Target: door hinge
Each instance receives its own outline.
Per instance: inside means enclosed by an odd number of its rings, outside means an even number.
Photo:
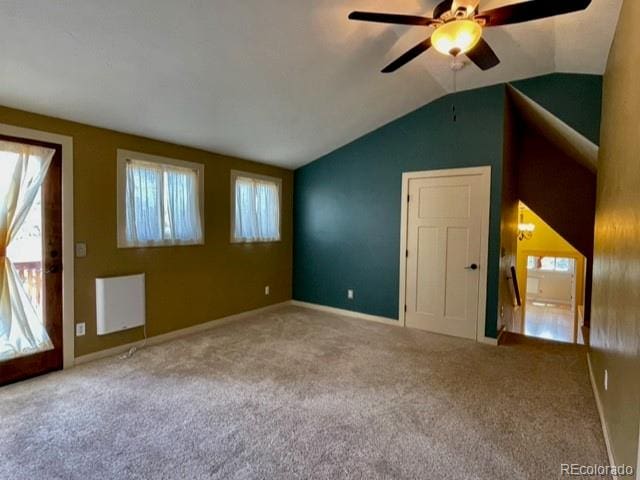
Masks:
[[[407,202],[410,202],[410,195],[407,195]]]
[[[405,257],[408,258],[409,254],[408,250],[406,250],[405,253]]]
[[[405,303],[404,307],[404,311],[406,314],[407,310],[407,306]]]

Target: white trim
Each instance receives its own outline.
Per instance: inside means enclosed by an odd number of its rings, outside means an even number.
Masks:
[[[639,433],[638,446],[638,456],[636,464],[636,480],[640,480],[640,435]]]
[[[148,154],[117,148],[117,248],[141,248],[205,245],[205,194],[204,185],[205,167],[204,163],[191,162],[155,155]],[[163,165],[170,165],[192,170],[196,172],[198,179],[198,200],[201,228],[201,240],[184,242],[169,240],[155,242],[130,244],[126,240],[126,214],[125,210],[126,182],[126,160],[136,160]]]
[[[403,327],[398,320],[380,316],[372,315],[354,311],[316,304],[295,300],[288,302],[292,305],[315,310],[334,314],[344,316],[361,319],[398,327]]]
[[[611,445],[608,429],[604,416],[604,412],[596,382],[591,360],[590,356],[590,352],[587,352],[587,356],[589,375],[592,388],[601,424],[610,466],[616,465]],[[617,480],[618,476],[612,474],[613,480]]]
[[[270,176],[243,171],[235,170],[230,170],[230,243],[235,244],[267,243],[278,242],[282,241],[282,178]],[[271,182],[275,184],[277,188],[279,205],[278,210],[278,239],[256,240],[251,240],[239,239],[235,237],[235,226],[236,194],[235,185],[237,177],[242,177],[257,180],[261,180]]]
[[[264,313],[289,304],[289,301],[283,302],[236,314],[177,330],[154,336],[147,339],[134,342],[80,356],[75,359],[75,364],[77,365],[112,356],[124,353],[134,347],[139,348],[143,346],[155,345],[212,329],[238,321],[257,314]]]
[[[404,309],[406,302],[406,271],[407,267],[406,256],[407,244],[409,183],[410,179],[456,176],[480,176],[484,180],[482,184],[484,188],[481,197],[487,199],[483,204],[480,255],[480,267],[484,270],[484,274],[480,275],[478,305],[478,316],[476,330],[476,341],[497,345],[497,339],[485,337],[487,291],[489,228],[490,216],[491,166],[411,172],[404,172],[402,176],[401,221],[400,244],[399,313],[399,322],[401,326],[406,326],[406,315]]]
[[[63,301],[63,368],[68,368],[74,366],[74,341],[75,337],[74,318],[74,231],[73,192],[73,137],[62,135],[0,123],[0,134],[14,137],[35,140],[62,145],[62,239],[63,285],[62,289]]]
[[[495,338],[484,336],[480,337],[478,341],[485,344],[490,345],[496,346],[500,345],[501,339],[505,331],[504,327],[502,327],[499,332],[497,338]]]

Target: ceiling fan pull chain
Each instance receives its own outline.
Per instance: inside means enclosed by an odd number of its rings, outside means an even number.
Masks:
[[[452,118],[453,122],[457,122],[457,116],[455,102],[455,98],[457,91],[457,70],[454,68],[452,68],[453,76],[453,92],[452,113]],[[454,57],[454,61],[455,63],[455,59]]]

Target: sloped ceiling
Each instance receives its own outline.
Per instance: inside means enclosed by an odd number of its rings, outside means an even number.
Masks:
[[[108,0],[3,0],[0,4],[0,49],[3,53],[1,65],[0,104],[126,132],[138,134],[290,168],[301,166],[364,134],[453,90],[448,59],[432,50],[393,75],[379,74],[381,68],[428,35],[432,29],[349,22],[346,15],[354,9],[429,15],[439,0],[312,0]],[[486,30],[485,35],[503,62],[488,73],[469,65],[458,74],[458,89],[466,89],[555,72],[603,74],[622,0],[594,0],[588,10],[557,18]],[[481,10],[514,2],[499,0],[483,0]]]
[[[515,88],[508,86],[507,90],[509,98],[519,117],[529,129],[536,131],[568,156],[593,173],[597,173],[598,146],[593,143],[570,126]]]

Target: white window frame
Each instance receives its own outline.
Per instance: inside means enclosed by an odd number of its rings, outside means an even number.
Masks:
[[[238,244],[269,243],[276,243],[282,241],[282,206],[283,202],[282,197],[282,179],[278,177],[274,177],[265,175],[236,170],[231,170],[230,177],[230,239],[231,243]],[[279,209],[279,219],[278,232],[279,240],[249,240],[237,239],[235,236],[235,221],[236,199],[236,179],[239,177],[269,181],[275,183],[278,191]]]
[[[122,149],[117,149],[117,244],[118,248],[140,248],[163,247],[202,245],[205,243],[204,178],[204,164],[200,163],[186,161],[138,152]],[[202,234],[200,241],[190,242],[177,242],[170,240],[164,240],[157,242],[151,242],[143,244],[131,244],[126,241],[126,166],[127,160],[137,160],[146,162],[192,169],[196,171],[198,180],[198,188],[199,196],[198,200]]]

